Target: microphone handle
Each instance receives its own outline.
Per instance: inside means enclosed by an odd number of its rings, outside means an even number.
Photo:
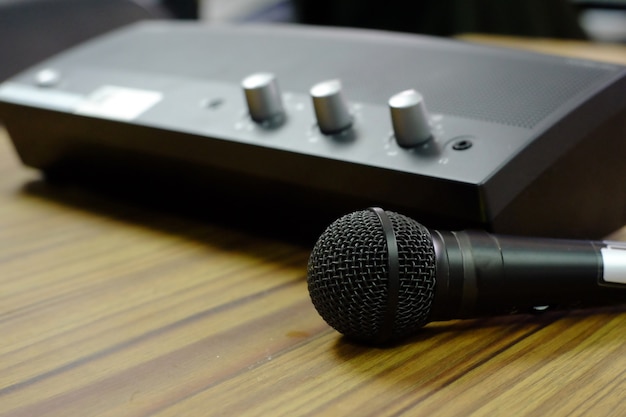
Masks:
[[[478,231],[444,232],[431,230],[437,261],[437,279],[430,320],[444,320],[492,315],[539,312],[551,309],[574,308],[626,303],[626,248],[623,243],[615,243],[620,248],[612,249],[604,242],[530,238],[493,235]],[[606,253],[613,254],[615,250],[621,252],[605,263]],[[612,283],[605,280],[605,275],[610,275]]]

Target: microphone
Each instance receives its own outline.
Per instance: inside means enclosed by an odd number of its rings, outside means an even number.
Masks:
[[[343,216],[330,225],[322,234],[315,245],[309,258],[307,278],[309,294],[317,311],[328,324],[349,338],[371,344],[395,342],[414,334],[428,322],[496,315],[537,312],[552,309],[577,308],[626,303],[626,242],[581,241],[492,235],[481,231],[466,231],[454,232],[430,230],[409,217],[375,207]]]

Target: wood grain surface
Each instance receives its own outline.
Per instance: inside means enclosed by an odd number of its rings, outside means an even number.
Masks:
[[[590,43],[585,41],[571,40],[558,40],[542,38],[526,38],[510,36],[497,35],[471,34],[458,35],[459,39],[467,41],[509,48],[525,49],[537,52],[551,54],[580,58],[626,65],[626,45],[615,43]]]
[[[5,131],[0,128],[0,416],[305,416],[384,416],[407,415],[440,416],[622,416],[626,415],[626,308],[612,308],[430,324],[416,337],[394,348],[369,348],[349,343],[325,324],[310,303],[304,279],[309,247],[277,239],[116,199],[77,186],[48,184],[38,172],[21,166]],[[611,237],[625,239],[623,230]]]

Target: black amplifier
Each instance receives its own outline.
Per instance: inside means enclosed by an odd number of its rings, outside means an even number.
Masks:
[[[43,170],[51,178],[87,179],[168,199],[174,189],[178,205],[219,206],[241,213],[275,213],[274,221],[295,225],[329,221],[345,212],[375,205],[411,216],[432,227],[462,228],[478,227],[502,233],[567,237],[598,238],[626,223],[626,68],[617,65],[476,45],[447,39],[373,31],[284,25],[213,26],[199,23],[152,22],[133,25],[88,42],[33,67],[0,85],[0,115],[24,164]]]

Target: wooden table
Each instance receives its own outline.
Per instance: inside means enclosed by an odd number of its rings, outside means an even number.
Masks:
[[[116,199],[76,186],[46,184],[38,173],[20,165],[4,130],[0,130],[0,416],[9,416],[300,416],[466,415],[547,416],[573,415],[626,416],[626,312],[624,308],[499,318],[432,324],[411,342],[389,349],[368,348],[349,343],[326,325],[311,306],[306,288],[305,271],[309,248],[273,238],[257,236],[208,221],[202,221]],[[624,231],[612,237],[626,238]]]

